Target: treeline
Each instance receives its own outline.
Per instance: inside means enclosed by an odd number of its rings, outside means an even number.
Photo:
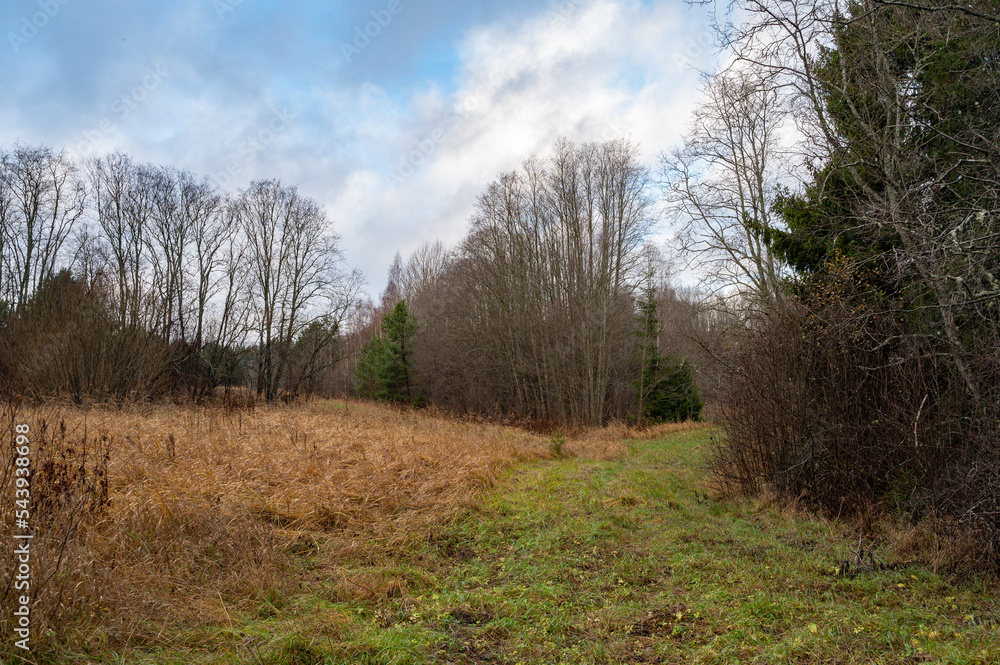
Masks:
[[[621,140],[577,146],[562,140],[549,157],[528,159],[519,170],[502,174],[480,195],[467,237],[451,252],[438,243],[426,244],[405,262],[397,256],[380,309],[387,322],[366,349],[358,372],[364,391],[387,398],[425,400],[457,410],[558,422],[600,424],[612,419],[698,417],[702,400],[692,382],[690,363],[677,355],[691,350],[683,332],[658,323],[658,313],[673,305],[671,316],[691,327],[699,317],[694,307],[680,301],[666,283],[654,250],[645,243],[654,214],[649,171],[639,164],[635,146]],[[401,317],[412,316],[411,334],[401,334]],[[642,295],[655,306],[640,309],[636,304]],[[395,355],[385,349],[395,339]],[[405,384],[403,393],[389,388]],[[405,314],[396,307],[404,302]]]
[[[943,561],[996,565],[1000,560],[1000,318],[1000,17],[993,2],[974,2],[945,6],[865,0],[843,5],[785,0],[746,0],[740,4],[740,19],[724,37],[734,50],[732,64],[708,83],[705,105],[685,146],[664,159],[673,207],[686,218],[689,248],[725,265],[738,289],[744,315],[721,386],[720,405],[726,436],[716,468],[731,486],[753,493],[765,487],[839,515],[857,514],[869,520],[886,513],[924,526]]]
[[[339,360],[338,336],[361,280],[345,271],[331,223],[317,203],[278,181],[258,181],[236,193],[222,192],[206,179],[171,168],[137,163],[120,152],[79,164],[48,148],[18,146],[0,153],[0,374],[13,394],[104,400],[126,400],[185,395],[201,400],[217,386],[251,386],[263,399],[273,399],[281,392],[316,388],[316,377]]]
[[[398,255],[379,305],[359,299],[361,276],[345,270],[332,225],[316,203],[277,181],[259,181],[236,193],[221,192],[206,179],[176,169],[137,163],[120,152],[79,164],[49,149],[18,146],[3,154],[0,175],[0,369],[14,393],[101,400],[177,398],[209,399],[219,386],[244,388],[267,400],[304,394],[355,394],[484,415],[595,425],[614,419],[698,418],[703,403],[696,385],[707,366],[689,334],[705,321],[694,305],[677,296],[666,280],[663,261],[646,241],[655,212],[649,171],[638,163],[636,147],[624,141],[575,146],[563,140],[548,158],[530,158],[519,171],[501,174],[481,195],[466,239],[454,249],[428,242],[404,262]]]

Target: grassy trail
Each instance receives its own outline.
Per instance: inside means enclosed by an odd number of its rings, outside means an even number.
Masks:
[[[135,655],[138,662],[249,663],[660,663],[808,662],[825,663],[1000,662],[997,599],[980,585],[954,586],[940,576],[919,567],[866,573],[850,580],[837,574],[836,563],[850,555],[849,545],[825,521],[792,518],[766,505],[711,500],[699,484],[711,429],[678,432],[665,440],[629,442],[633,452],[618,463],[568,459],[522,465],[473,512],[431,539],[335,570],[322,564],[323,552],[305,552],[300,559],[307,583],[299,596],[274,599],[253,616],[233,616],[231,626],[177,637],[183,648]]]

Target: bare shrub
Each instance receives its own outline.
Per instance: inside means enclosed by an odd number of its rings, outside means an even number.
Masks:
[[[758,317],[734,352],[720,398],[724,439],[718,449],[714,467],[725,486],[743,492],[774,491],[787,499],[799,499],[832,515],[859,516],[868,530],[880,513],[897,514],[914,525],[926,519],[956,544],[976,534],[976,562],[997,562],[1000,528],[996,508],[1000,492],[997,461],[997,412],[969,394],[965,382],[948,355],[941,353],[932,336],[914,334],[906,314],[894,309],[892,299],[872,290],[865,273],[834,267],[822,283],[812,285],[805,295]],[[996,372],[995,361],[986,350],[977,357],[984,386]]]
[[[140,327],[125,326],[113,320],[100,284],[86,284],[64,271],[45,281],[31,299],[11,317],[0,339],[0,363],[8,368],[13,389],[18,393],[44,397],[68,397],[78,402],[88,398],[103,400],[141,399],[160,393],[167,370],[167,347],[160,339]]]

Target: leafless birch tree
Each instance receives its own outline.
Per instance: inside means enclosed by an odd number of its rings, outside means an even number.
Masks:
[[[55,153],[49,148],[16,146],[11,152],[0,152],[0,300],[5,300],[15,309],[23,306],[44,280],[54,275],[64,257],[62,253],[64,244],[84,211],[86,189],[76,167],[64,153]]]
[[[292,345],[297,335],[310,321],[311,308],[326,296],[338,275],[336,271],[340,256],[326,216],[315,202],[300,195],[295,187],[286,187],[273,180],[255,182],[241,192],[236,210],[247,244],[249,282],[253,296],[253,328],[257,330],[257,392],[270,401],[276,396]]]

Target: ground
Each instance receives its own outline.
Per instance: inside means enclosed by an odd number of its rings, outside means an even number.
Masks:
[[[705,427],[668,432],[662,438],[628,439],[618,459],[600,461],[581,456],[537,459],[512,466],[472,503],[406,538],[362,537],[349,548],[329,530],[304,531],[286,543],[287,575],[297,583],[248,602],[226,601],[221,593],[222,618],[204,625],[171,625],[154,642],[125,649],[105,648],[102,662],[155,664],[468,663],[831,663],[1000,662],[996,589],[989,580],[955,580],[915,564],[843,575],[842,564],[858,546],[850,526],[792,511],[774,501],[723,498],[712,489],[706,465],[715,428]],[[51,662],[92,663],[102,645],[90,643],[84,651],[65,644],[52,647]],[[876,550],[878,561],[890,562],[887,555]]]

